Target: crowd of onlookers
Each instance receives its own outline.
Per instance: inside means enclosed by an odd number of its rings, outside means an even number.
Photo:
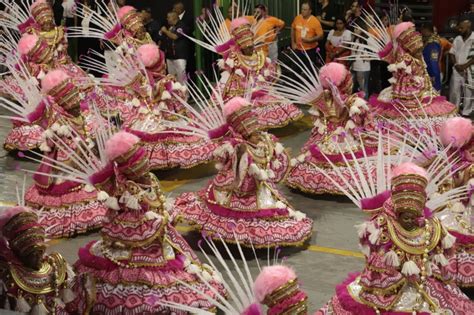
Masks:
[[[359,45],[359,51],[369,43],[367,33],[377,35],[364,21],[366,20],[361,1],[353,1],[345,12],[340,10],[333,0],[318,0],[318,6],[314,8],[310,1],[302,1],[299,13],[289,26],[284,21],[268,14],[269,8],[262,4],[257,4],[254,8],[254,12],[239,12],[237,7],[231,5],[226,13],[226,27],[230,28],[230,20],[237,15],[245,15],[251,23],[258,25],[255,37],[263,41],[260,46],[271,60],[284,59],[278,52],[286,47],[278,47],[279,38],[286,25],[291,31],[290,47],[302,60],[309,60],[318,66],[333,61],[345,64],[353,74],[355,90],[365,92],[366,97],[389,86],[390,75],[385,62],[359,58],[354,61],[349,61],[344,58],[352,54],[347,45]],[[423,57],[435,89],[449,96],[450,101],[458,105],[463,104],[462,115],[469,115],[472,110],[471,102],[474,73],[474,36],[471,29],[471,21],[474,16],[474,1],[471,1],[471,11],[461,14],[457,21],[458,37],[448,39],[439,35],[435,27],[428,23],[418,25],[424,41]],[[167,17],[161,21],[157,21],[150,7],[141,8],[144,24],[151,37],[166,54],[168,72],[175,75],[179,81],[184,81],[187,74],[195,71],[195,45],[182,34],[192,35],[195,28],[195,21],[191,8],[186,8],[184,1],[175,1],[172,10],[162,15]],[[52,2],[58,24],[73,25],[80,25],[84,21],[79,21],[74,14],[75,0],[56,0]],[[413,21],[411,10],[405,7],[396,11],[374,13],[390,33],[396,23],[409,21]],[[86,54],[89,49],[104,49],[103,43],[93,39],[85,38],[79,40],[79,45],[73,41],[70,45],[70,55],[75,56]],[[204,67],[209,66],[216,58],[205,52],[202,56],[204,63]],[[96,2],[101,0],[82,0],[83,4],[95,10],[97,6]],[[204,8],[199,19],[205,19],[209,11]],[[127,0],[116,0],[118,7],[126,5]]]

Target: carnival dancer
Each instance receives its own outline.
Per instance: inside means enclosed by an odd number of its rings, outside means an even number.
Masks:
[[[372,176],[361,178],[359,182],[344,192],[357,206],[370,215],[369,219],[357,227],[362,251],[366,258],[366,265],[362,273],[350,274],[347,280],[337,286],[335,296],[316,314],[410,314],[414,312],[425,314],[448,312],[454,314],[470,314],[474,309],[474,303],[464,295],[453,281],[455,277],[448,268],[450,256],[454,253],[455,237],[451,235],[430,209],[436,209],[458,201],[467,194],[467,188],[461,190],[449,190],[438,196],[433,195],[444,181],[450,177],[453,163],[445,160],[444,156],[436,157],[434,164],[427,171],[408,161],[413,160],[413,153],[408,147],[392,155],[386,155],[386,146],[393,147],[389,142],[382,141],[382,130],[379,129],[376,170]],[[360,174],[369,158],[364,158],[364,161],[356,161],[350,164],[346,162],[344,167],[351,167],[354,174]],[[324,173],[328,178],[334,174]],[[339,166],[332,164],[335,170]]]
[[[185,193],[178,197],[175,205],[183,217],[197,229],[214,238],[221,238],[227,242],[233,242],[235,234],[243,246],[267,247],[284,246],[299,246],[312,236],[312,220],[302,213],[294,210],[275,185],[284,178],[288,167],[289,157],[281,144],[277,142],[275,137],[263,132],[251,105],[245,99],[237,97],[225,103],[219,90],[211,87],[208,81],[208,92],[199,95],[190,90],[191,99],[204,111],[195,117],[188,119],[188,127],[183,125],[182,129],[209,139],[214,139],[220,146],[214,153],[217,163],[218,173],[204,189],[194,193]],[[214,102],[209,104],[204,94],[213,95]]]
[[[279,67],[266,57],[264,52],[255,45],[255,43],[265,43],[265,36],[272,36],[273,30],[256,39],[254,34],[256,26],[252,27],[247,18],[243,17],[234,19],[231,24],[231,31],[221,27],[225,22],[221,12],[215,7],[215,14],[211,15],[209,22],[203,21],[197,21],[208,43],[187,36],[197,44],[222,56],[218,63],[221,73],[219,84],[226,101],[234,97],[243,97],[249,99],[255,108],[255,112],[258,116],[260,126],[265,129],[284,127],[288,124],[299,119],[303,116],[302,112],[294,105],[271,95],[265,91],[264,87],[272,84],[279,79]]]
[[[16,150],[23,151],[39,149],[43,141],[42,135],[46,126],[44,118],[48,101],[41,92],[40,83],[34,78],[28,77],[28,70],[25,64],[14,59],[12,61],[11,55],[7,55],[5,62],[11,73],[11,80],[16,84],[9,84],[4,80],[0,81],[0,88],[7,95],[0,97],[0,107],[8,111],[11,115],[4,115],[2,118],[10,119],[12,123],[12,128],[4,140],[4,149],[8,151]]]
[[[71,27],[70,36],[75,37],[84,37],[82,36],[97,38],[101,40],[105,40],[110,42],[117,47],[121,46],[125,49],[131,49],[131,52],[136,50],[141,45],[154,43],[150,35],[146,30],[140,13],[133,6],[124,6],[120,8],[116,8],[114,4],[108,5],[104,3],[99,3],[95,12],[82,5],[78,5],[77,12],[77,16],[90,20],[91,27],[86,28],[80,27]]]
[[[97,197],[109,206],[108,219],[101,231],[101,240],[91,242],[79,250],[79,259],[74,266],[81,276],[76,279],[73,289],[77,297],[75,302],[80,312],[87,312],[105,314],[147,314],[154,313],[167,314],[171,311],[160,303],[172,301],[209,311],[213,310],[213,304],[204,298],[200,294],[225,296],[218,274],[210,266],[201,263],[186,242],[175,229],[173,221],[176,215],[173,209],[173,202],[163,195],[157,178],[149,171],[148,158],[145,150],[140,144],[140,139],[134,135],[123,131],[115,132],[106,121],[96,129],[97,148],[88,148],[86,140],[75,137],[75,145],[84,149],[84,153],[76,152],[64,143],[58,143],[61,151],[75,159],[82,159],[83,163],[68,169],[63,161],[51,166],[57,169],[64,169],[63,177],[74,176],[74,180],[81,183],[94,185],[101,190]]]
[[[345,282],[338,286],[336,296],[318,314],[358,314],[371,312],[382,313],[399,312],[400,314],[450,312],[454,314],[470,314],[474,309],[474,303],[453,284],[451,276],[447,269],[448,261],[455,239],[444,227],[437,218],[430,217],[430,210],[425,207],[428,179],[425,170],[413,164],[403,164],[393,170],[391,182],[392,190],[362,201],[373,217],[359,227],[360,243],[366,254],[366,267],[361,274],[351,274]]]
[[[344,65],[337,63],[330,63],[323,66],[319,72],[313,67],[308,68],[303,60],[296,57],[288,56],[292,61],[293,65],[283,65],[294,73],[292,74],[298,77],[297,81],[286,75],[268,92],[293,102],[311,105],[310,113],[314,118],[314,125],[309,139],[304,145],[299,156],[291,161],[291,168],[286,179],[287,185],[305,192],[315,194],[342,194],[343,192],[321,173],[317,168],[323,168],[331,172],[330,163],[340,163],[374,155],[377,144],[363,134],[372,129],[372,118],[368,106],[361,93],[352,94],[353,83],[351,73]],[[349,170],[342,168],[338,171],[345,175],[343,180],[334,174],[333,178],[339,180],[339,184],[346,188],[345,181],[355,184]],[[330,162],[326,160],[325,156],[330,156]]]
[[[72,159],[57,149],[58,141],[73,145],[72,139],[76,137],[88,139],[88,146],[95,146],[91,137],[91,131],[95,128],[98,121],[90,114],[87,103],[82,102],[78,87],[73,84],[71,78],[63,70],[52,70],[41,81],[43,92],[47,94],[52,101],[46,107],[44,102],[39,103],[34,113],[43,121],[39,124],[44,125],[45,131],[42,136],[42,143],[39,147],[49,159],[35,160],[41,163],[38,173],[34,175],[34,184],[26,193],[25,199],[28,205],[38,211],[39,223],[44,226],[48,237],[56,238],[61,237],[68,237],[101,227],[106,214],[107,208],[103,203],[97,200],[97,191],[91,185],[82,185],[67,179],[57,178],[58,172],[51,167],[51,163],[66,162],[71,165],[81,163],[81,159]],[[59,136],[58,140],[53,141],[52,138],[55,134]],[[83,148],[75,147],[81,153]]]
[[[473,149],[473,128],[471,120],[459,117],[454,117],[446,120],[441,126],[439,136],[436,134],[435,123],[431,125],[411,120],[413,129],[422,131],[423,137],[419,138],[416,144],[420,149],[415,161],[418,165],[426,167],[433,165],[436,156],[443,156],[454,164],[450,176],[440,186],[437,192],[433,194],[434,198],[447,191],[463,190],[466,185],[472,188],[474,175],[473,157],[471,153]],[[456,275],[456,282],[461,287],[472,287],[474,279],[474,273],[472,267],[474,261],[472,245],[474,241],[473,231],[471,223],[471,204],[472,196],[467,195],[464,199],[451,203],[446,207],[434,209],[435,215],[456,239],[456,254],[449,259],[449,270]],[[413,131],[405,131],[413,134],[412,140],[416,138]],[[397,147],[401,149],[407,145],[401,144]]]
[[[44,74],[48,71],[60,67],[72,78],[85,79],[90,79],[86,73],[81,68],[74,64],[68,54],[67,49],[68,45],[67,40],[66,31],[64,27],[55,25],[54,14],[50,4],[44,0],[37,0],[30,5],[27,3],[19,4],[15,2],[10,2],[10,10],[2,14],[2,19],[0,25],[15,30],[19,31],[21,35],[30,34],[36,37],[35,41],[29,40],[28,51],[34,49],[34,60],[31,66],[37,68],[36,64],[40,64]],[[25,58],[27,63],[30,64],[28,58]],[[39,74],[39,72],[35,76]]]
[[[442,169],[447,161],[452,165],[452,169],[446,174],[440,176],[445,178],[439,185],[437,190],[431,193],[431,198],[438,198],[444,193],[449,192],[459,194],[459,198],[444,207],[433,208],[433,213],[456,239],[455,249],[457,255],[452,255],[449,260],[449,270],[455,275],[457,284],[461,287],[472,287],[474,274],[472,270],[473,256],[472,244],[473,240],[471,220],[471,207],[472,193],[465,194],[466,187],[471,190],[473,185],[473,161],[471,153],[472,149],[472,137],[473,129],[471,120],[459,117],[448,118],[442,125],[437,134],[437,121],[431,121],[426,118],[421,120],[408,116],[404,125],[411,124],[409,129],[395,123],[396,129],[404,131],[399,133],[390,126],[382,126],[392,139],[392,150],[405,151],[409,148],[413,155],[413,162],[422,167]],[[446,161],[439,161],[439,156]],[[394,140],[397,138],[402,140]]]
[[[109,67],[102,61],[88,57],[84,58],[85,66],[94,68],[105,75],[100,79],[101,85],[114,90],[117,98],[114,110],[119,116],[124,129],[140,137],[149,156],[151,169],[167,169],[175,167],[188,168],[211,161],[216,145],[197,136],[181,134],[179,127],[167,128],[165,122],[170,121],[185,124],[183,119],[193,114],[196,110],[185,110],[178,99],[186,99],[187,92],[186,87],[175,81],[173,77],[169,76],[162,77],[161,70],[165,61],[158,47],[153,44],[147,44],[139,47],[137,58],[120,49],[112,52],[115,67]],[[109,107],[101,108],[103,113],[109,111]]]
[[[409,22],[403,22],[395,26],[393,32],[393,40],[381,21],[365,12],[365,21],[374,32],[369,33],[359,26],[355,27],[370,38],[367,43],[362,54],[346,57],[346,59],[357,58],[372,60],[383,60],[389,63],[388,69],[393,76],[390,80],[391,86],[383,91],[378,95],[373,95],[368,102],[377,112],[383,120],[387,119],[398,121],[405,121],[401,116],[409,113],[420,119],[427,114],[430,120],[437,120],[437,128],[448,118],[456,115],[456,108],[454,104],[450,103],[435,90],[426,69],[426,65],[423,58],[423,43],[421,34],[417,32],[413,23]],[[358,50],[353,44],[346,43],[348,50]],[[423,104],[420,109],[419,102]],[[362,36],[354,34],[354,36]]]
[[[16,311],[25,314],[37,315],[56,314],[70,314],[65,304],[73,301],[74,295],[70,287],[74,279],[74,273],[63,257],[58,253],[45,254],[46,246],[44,228],[39,224],[37,214],[30,209],[23,206],[17,206],[5,210],[0,217],[1,244],[0,249],[0,282],[3,288],[0,299],[4,309]]]

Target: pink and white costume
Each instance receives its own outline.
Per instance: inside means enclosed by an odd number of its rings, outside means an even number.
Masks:
[[[110,163],[103,169],[90,178],[99,189],[110,208],[108,215],[109,220],[103,227],[100,240],[91,242],[79,250],[79,259],[74,265],[80,275],[74,288],[78,298],[79,310],[103,314],[149,314],[154,313],[167,314],[172,312],[166,307],[165,302],[174,302],[201,309],[212,311],[214,305],[193,290],[214,296],[216,292],[224,294],[220,279],[210,266],[200,262],[192,250],[173,225],[173,217],[168,212],[172,207],[161,192],[160,185],[156,177],[150,172],[145,150],[140,146],[138,137],[125,132],[119,132],[107,141],[105,149]],[[210,284],[209,288],[200,277]],[[187,314],[184,312],[178,312],[174,314]]]
[[[457,111],[455,105],[449,102],[434,89],[426,68],[422,53],[423,45],[421,34],[417,32],[413,23],[409,22],[404,22],[395,26],[393,33],[393,41],[385,29],[381,30],[377,25],[373,25],[379,34],[384,34],[383,47],[374,49],[375,56],[389,63],[388,70],[394,75],[390,80],[391,86],[384,90],[378,95],[374,95],[370,98],[369,103],[376,113],[385,119],[393,120],[398,123],[402,123],[406,120],[403,116],[419,119],[428,119],[435,122],[437,130],[445,119],[456,115]],[[373,44],[382,41],[371,34]],[[370,25],[374,23],[374,19],[368,19]]]
[[[42,135],[41,149],[47,157],[43,159],[37,172],[34,176],[35,184],[28,189],[25,196],[26,203],[39,211],[39,223],[44,226],[48,237],[54,238],[71,236],[101,227],[106,214],[107,208],[103,203],[97,200],[97,192],[93,187],[77,183],[66,179],[56,178],[54,174],[61,174],[52,167],[58,161],[72,166],[79,162],[56,148],[58,142],[62,141],[77,150],[81,150],[74,146],[72,139],[78,137],[86,138],[89,145],[94,145],[89,136],[98,123],[92,118],[88,117],[87,104],[81,103],[80,93],[67,74],[59,69],[48,73],[42,80],[43,89],[54,100],[48,108],[37,107],[45,112],[41,118],[46,131]]]
[[[184,193],[176,199],[176,206],[183,217],[197,229],[213,238],[222,237],[225,242],[235,242],[235,235],[242,246],[266,247],[302,245],[312,235],[312,220],[292,208],[276,186],[284,177],[288,167],[289,157],[281,144],[275,141],[275,137],[263,132],[251,106],[243,98],[234,98],[225,105],[224,110],[227,121],[227,125],[217,129],[213,133],[219,133],[220,146],[214,153],[217,160],[218,173],[204,189],[195,193]]]

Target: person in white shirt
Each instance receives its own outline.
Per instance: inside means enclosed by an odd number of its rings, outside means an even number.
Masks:
[[[352,41],[352,35],[350,31],[346,29],[345,24],[345,20],[341,18],[336,18],[335,23],[335,27],[328,34],[325,46],[326,52],[326,64],[332,62],[338,62],[343,64],[348,67],[348,62],[336,59],[347,56],[351,54],[349,50],[343,47],[343,43],[347,43]]]
[[[351,71],[353,78],[353,82],[355,83],[355,87],[356,91],[364,92],[364,98],[367,100],[369,96],[369,85],[370,71],[371,69],[369,60],[356,59],[351,66]],[[367,45],[366,40],[359,38],[361,37],[356,36],[352,44],[357,47],[357,53],[355,50],[352,54],[358,55],[362,55],[365,45]],[[354,29],[354,33],[360,36],[364,36],[359,28]]]
[[[472,113],[473,107],[473,98],[474,82],[473,78],[474,74],[474,32],[472,32],[471,22],[468,20],[464,20],[459,23],[458,28],[460,35],[455,38],[453,45],[450,51],[451,62],[454,66],[450,84],[450,101],[458,106],[459,109],[462,105],[461,115],[468,116]]]

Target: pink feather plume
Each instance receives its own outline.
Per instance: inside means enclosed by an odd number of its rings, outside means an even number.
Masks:
[[[114,160],[118,157],[126,153],[136,144],[141,140],[138,137],[130,133],[123,131],[121,131],[112,136],[106,143],[105,148],[107,156],[110,161]]]
[[[255,297],[260,303],[264,301],[265,297],[273,292],[285,284],[292,280],[296,279],[296,275],[294,271],[290,268],[285,266],[279,265],[264,267],[263,269],[256,279],[254,283],[254,289]]]
[[[119,20],[123,20],[121,19],[128,13],[134,10],[137,10],[132,6],[124,6],[120,8],[117,13]]]
[[[428,175],[427,171],[423,168],[413,163],[407,162],[408,163],[403,163],[399,165],[392,170],[392,178],[402,175],[415,174],[423,177],[427,179],[428,179]]]
[[[243,107],[249,105],[249,102],[245,99],[241,97],[234,97],[225,104],[224,107],[223,112],[225,117],[227,117],[239,110]]]
[[[332,82],[334,85],[339,86],[343,81],[348,73],[348,72],[344,65],[343,65],[339,63],[331,62],[321,67],[319,75],[320,75],[321,83],[324,88],[328,88],[329,87],[329,83],[327,82]]]
[[[64,81],[70,78],[70,77],[67,73],[62,70],[57,69],[51,71],[47,73],[43,79],[42,78],[41,83],[42,91],[46,93],[47,93],[52,89]]]
[[[413,28],[416,26],[411,22],[403,22],[396,25],[393,32],[393,35],[395,39],[399,37],[403,32],[411,28]]]
[[[244,17],[240,17],[240,18],[233,19],[231,22],[231,31],[232,31],[241,26],[247,24],[251,25],[250,24],[247,18]]]
[[[466,118],[460,117],[454,117],[446,120],[443,124],[440,131],[440,139],[443,145],[447,146],[451,143],[454,148],[459,148],[465,145],[472,138],[473,128],[471,120]]]
[[[160,57],[160,51],[157,45],[153,44],[144,44],[138,48],[138,56],[140,60],[144,65],[146,67],[151,67],[153,66],[159,61]]]
[[[30,11],[31,10],[40,4],[46,3],[46,0],[38,0],[34,2],[33,2],[30,7]]]
[[[37,43],[39,39],[37,35],[31,34],[24,34],[21,38],[18,43],[18,50],[21,55],[26,55],[34,48]]]

